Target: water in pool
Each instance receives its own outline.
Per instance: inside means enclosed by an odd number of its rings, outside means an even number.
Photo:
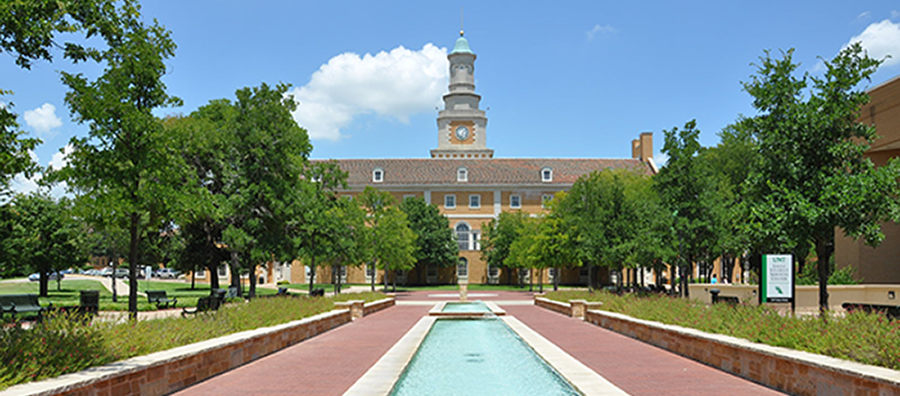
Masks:
[[[551,367],[547,364],[504,323],[497,319],[442,319],[436,321],[390,395],[508,395],[513,396],[536,395],[580,395],[577,391]]]
[[[466,313],[471,312],[475,313],[490,312],[490,310],[485,303],[479,301],[475,302],[468,302],[464,303],[460,302],[449,302],[444,305],[442,312],[458,313]]]

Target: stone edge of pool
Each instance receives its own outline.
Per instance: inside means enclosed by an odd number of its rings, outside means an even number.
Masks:
[[[498,318],[508,326],[548,364],[567,380],[575,389],[586,396],[628,395],[626,393],[543,337],[514,317],[504,316]],[[447,316],[429,315],[424,317],[410,330],[347,391],[343,396],[388,396],[412,359],[434,322],[440,318],[448,318]],[[430,312],[441,311],[445,303],[437,303]],[[494,303],[487,304],[492,310],[500,308]]]

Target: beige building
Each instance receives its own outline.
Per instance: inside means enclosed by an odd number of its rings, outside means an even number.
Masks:
[[[835,253],[835,267],[851,266],[857,268],[856,275],[865,283],[900,283],[900,224],[891,222],[882,224],[882,230],[886,237],[879,247],[873,248],[865,244],[862,239],[856,240],[843,236],[843,230],[836,230]],[[860,121],[875,126],[879,137],[865,154],[877,166],[885,165],[889,159],[896,159],[900,154],[900,75],[872,89],[868,93],[872,101],[861,110]]]
[[[629,169],[648,175],[657,172],[652,160],[652,133],[643,133],[632,142],[632,159],[495,158],[494,151],[487,146],[488,130],[487,115],[479,107],[481,96],[475,93],[474,64],[476,57],[462,33],[449,55],[450,67],[449,93],[443,96],[444,107],[437,116],[437,148],[430,151],[430,158],[412,159],[358,159],[338,160],[340,167],[349,174],[346,195],[355,195],[368,186],[391,193],[398,201],[410,197],[418,197],[437,206],[455,232],[460,251],[457,265],[443,268],[418,268],[397,274],[397,284],[448,284],[464,280],[470,283],[516,283],[520,275],[526,283],[531,275],[526,271],[511,274],[500,268],[489,268],[480,256],[480,240],[487,223],[504,211],[520,211],[536,215],[545,212],[545,202],[553,198],[555,193],[569,189],[580,176],[602,169]],[[376,282],[383,282],[382,273],[368,268],[350,266],[342,278],[347,283],[367,283],[376,275]],[[575,269],[561,272],[561,284],[587,283],[587,271]],[[333,278],[329,268],[318,268],[316,282],[327,283]],[[599,270],[596,281],[607,282],[606,272]],[[544,283],[552,282],[552,270],[543,274]],[[301,273],[295,267],[291,275]]]

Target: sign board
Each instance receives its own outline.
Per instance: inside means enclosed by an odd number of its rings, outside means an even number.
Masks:
[[[794,298],[794,282],[793,259],[792,255],[786,254],[780,254],[776,255],[763,255],[760,287],[761,297],[761,302],[779,302],[783,303],[788,302],[792,302]]]

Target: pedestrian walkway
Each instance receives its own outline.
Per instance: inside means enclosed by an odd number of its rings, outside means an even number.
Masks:
[[[435,303],[455,299],[437,296],[453,292],[416,291],[397,294],[397,305],[338,328],[176,393],[181,396],[198,395],[341,395],[371,368]],[[616,333],[529,304],[532,294],[525,292],[477,292],[468,294],[485,294],[471,299],[494,301],[507,312],[598,374],[631,395],[777,395],[781,393]]]

